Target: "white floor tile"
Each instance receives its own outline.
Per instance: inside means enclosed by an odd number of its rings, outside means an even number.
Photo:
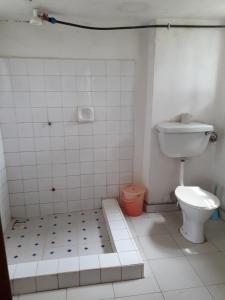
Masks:
[[[172,236],[178,245],[182,250],[185,255],[200,254],[216,252],[218,251],[216,247],[210,242],[205,242],[201,244],[194,244],[185,239],[180,233],[176,233],[178,234],[172,234]],[[225,242],[225,239],[224,240]]]
[[[164,300],[164,299],[161,293],[152,293],[154,294],[149,294],[139,295],[131,296],[120,298],[116,298],[114,299],[121,300]]]
[[[215,230],[206,231],[206,234],[207,240],[211,242],[217,249],[221,251],[225,251],[225,233],[224,235],[225,229],[221,230],[222,229],[213,229]]]
[[[182,289],[194,287],[202,286],[202,283],[198,277],[188,261],[185,257],[177,257],[175,258],[164,259],[154,260],[150,260],[149,263],[152,270],[160,287],[164,291]]]
[[[176,212],[164,213],[161,214],[164,216],[165,223],[164,224],[166,228],[166,230],[170,233],[178,233],[180,226],[181,228],[182,222],[182,215],[180,211]]]
[[[154,259],[170,257],[183,256],[183,253],[171,236],[167,234],[162,234],[164,235],[155,235],[142,237],[138,237],[143,250],[144,254],[147,259]]]
[[[150,217],[136,218],[132,218],[131,221],[133,225],[135,231],[138,236],[148,236],[152,234],[160,234],[167,233],[166,229],[164,225],[164,221],[162,217],[156,218],[155,216],[154,218],[149,216]]]
[[[225,256],[220,253],[214,253],[212,254],[196,255],[192,256],[188,256],[188,259],[203,282],[207,285],[224,283],[225,281]]]
[[[65,289],[63,290],[59,290],[44,292],[29,294],[21,296],[19,296],[19,300],[54,300],[66,300],[66,291]]]
[[[72,288],[67,290],[67,300],[72,300],[76,299],[83,300],[97,300],[110,299],[114,297],[113,289],[112,284],[100,284],[102,285],[97,285],[82,287]]]
[[[212,230],[225,230],[225,223],[224,221],[220,219],[221,220],[211,220],[207,221],[206,225],[205,226],[206,232],[210,232]]]
[[[222,285],[217,285],[207,286],[208,289],[211,294],[212,294],[213,298],[213,299],[218,300],[224,300],[225,298],[225,284],[220,284]]]
[[[165,300],[187,300],[191,299],[202,300],[213,300],[212,296],[209,294],[208,290],[204,287],[201,287],[197,288],[187,289],[183,290],[171,291],[163,293]]]
[[[152,278],[147,278],[135,280],[128,281],[115,283],[113,285],[116,298],[117,297],[133,296],[134,295],[145,294],[159,292],[159,288],[154,278],[150,277]]]

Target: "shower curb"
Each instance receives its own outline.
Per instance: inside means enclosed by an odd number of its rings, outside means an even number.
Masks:
[[[9,271],[12,291],[14,295],[18,295],[43,291],[102,283],[112,282],[143,278],[144,276],[144,263],[137,246],[130,231],[125,218],[120,208],[116,199],[104,199],[102,202],[102,209],[111,243],[114,252],[112,253],[65,258],[50,260],[46,260],[9,265]]]

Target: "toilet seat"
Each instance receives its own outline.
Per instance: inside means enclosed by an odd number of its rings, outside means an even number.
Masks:
[[[218,198],[214,195],[204,190],[199,187],[193,186],[178,186],[175,191],[175,194],[178,199],[188,206],[198,209],[207,210],[213,210],[219,207],[220,206],[220,202]]]

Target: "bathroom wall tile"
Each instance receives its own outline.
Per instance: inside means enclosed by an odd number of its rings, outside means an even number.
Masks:
[[[90,62],[91,72],[92,76],[95,75],[105,75],[106,73],[106,66],[105,61],[99,60],[94,60]]]
[[[131,60],[77,60],[55,59],[13,59],[1,59],[2,69],[0,88],[0,116],[2,127],[9,179],[9,194],[27,194],[10,197],[14,215],[18,212],[20,216],[28,214],[30,215],[43,214],[45,207],[48,212],[56,210],[63,211],[67,209],[89,208],[101,205],[101,197],[110,196],[118,196],[119,185],[133,180],[133,150],[134,118],[133,114],[135,79],[135,63]],[[93,106],[95,111],[95,123],[80,124],[77,121],[77,106]],[[60,189],[68,189],[67,196],[62,195],[64,200],[62,206],[53,203],[54,199],[58,201],[58,195],[53,198],[50,192],[53,183]],[[76,195],[72,196],[72,190],[78,189],[82,184],[82,199]],[[37,206],[35,192],[40,192],[41,207]],[[23,184],[18,184],[21,179],[25,180]],[[18,169],[9,169],[13,167],[18,167]]]
[[[106,62],[106,71],[107,75],[119,76],[121,71],[120,68],[121,70],[121,64],[119,60],[110,60]]]
[[[43,75],[44,73],[44,65],[42,60],[40,59],[27,59],[27,71],[29,75]]]
[[[9,59],[9,65],[10,73],[16,75],[26,75],[27,73],[27,66],[26,61],[27,63],[26,59]]]
[[[121,61],[121,75],[124,76],[134,76],[135,74],[135,62],[130,60],[123,60],[125,61]]]
[[[73,60],[60,60],[59,64],[60,72],[61,75],[75,75],[75,61]]]

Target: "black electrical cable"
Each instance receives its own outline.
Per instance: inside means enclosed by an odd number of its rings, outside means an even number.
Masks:
[[[52,17],[48,17],[47,15],[43,16],[43,20],[47,21],[53,24],[61,24],[63,25],[70,26],[83,29],[94,30],[104,31],[123,30],[143,29],[148,28],[168,28],[166,29],[175,28],[207,28],[225,28],[225,25],[189,25],[182,24],[184,25],[176,24],[169,24],[171,23],[165,24],[158,24],[144,25],[128,26],[108,27],[102,27],[90,26],[73,23],[58,20]]]

